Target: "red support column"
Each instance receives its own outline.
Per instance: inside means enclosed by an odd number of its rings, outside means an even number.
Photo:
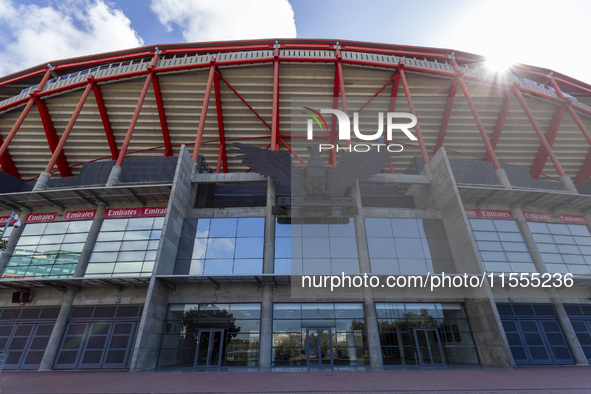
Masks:
[[[566,98],[563,93],[559,86],[552,76],[550,78],[550,82],[561,99],[566,99],[567,109],[572,117],[574,119],[589,145],[591,145],[591,135],[583,123],[573,107],[570,99]],[[589,178],[591,175],[591,149],[587,155],[574,181],[575,184],[582,182]]]
[[[512,89],[507,92],[504,101],[498,115],[494,130],[490,140],[493,151],[495,150],[507,115],[509,110],[511,101],[514,95],[514,91]],[[491,157],[487,151],[484,158],[485,161],[491,161]]]
[[[455,71],[458,77],[458,80],[471,110],[473,116],[486,148],[486,152],[491,159],[491,160],[496,171],[502,168],[501,167],[496,155],[492,146],[479,116],[476,108],[472,100],[467,86],[465,82],[463,72],[459,68],[455,60],[452,57],[451,61]]]
[[[9,152],[7,150],[3,157],[0,157],[0,164],[2,167],[2,171],[6,173],[19,179],[22,179],[15,165]],[[0,135],[0,146],[4,141],[3,139]]]
[[[214,91],[216,103],[217,118],[218,124],[218,129],[220,141],[220,145],[218,157],[218,161],[216,169],[216,172],[220,173],[220,168],[222,168],[224,173],[228,173],[228,166],[226,144],[225,135],[225,131],[223,119],[223,110],[222,106],[219,79],[219,70],[216,70],[214,77]]]
[[[216,68],[215,58],[212,58],[211,61],[208,80],[206,87],[198,128],[192,159],[197,164],[199,153],[200,147],[204,130],[205,123],[209,102],[211,91],[212,86]]]
[[[60,155],[63,151],[63,148],[72,129],[75,123],[92,88],[93,82],[93,77],[89,75],[88,79],[88,83],[72,115],[70,120],[59,141],[54,151],[50,160],[45,169],[45,173],[50,173],[52,169],[56,163]]]
[[[457,90],[458,81],[457,79],[452,82],[448,94],[448,98],[444,112],[435,148],[435,153],[439,150],[443,144],[447,129],[455,97]]]
[[[104,128],[111,154],[113,160],[117,160],[119,155],[119,151],[116,142],[103,97],[100,87],[93,81],[92,87],[95,98],[103,126]]]
[[[338,72],[339,87],[341,99],[342,112],[348,113],[347,108],[346,96],[345,92],[344,77],[342,67],[342,58],[339,50],[337,48],[336,52],[337,60],[336,65]]]
[[[404,71],[404,65],[401,60],[398,66],[398,70],[403,86],[404,91],[406,96],[409,107],[411,113],[416,116],[416,112],[414,106],[409,88],[407,82]],[[418,139],[421,152],[424,164],[429,164],[429,159],[420,128],[418,121],[414,128],[417,134],[417,139]]]
[[[6,159],[4,156],[8,149],[10,143],[16,134],[35,102],[35,98],[36,94],[42,90],[46,83],[49,79],[51,75],[51,68],[48,68],[43,78],[34,92],[31,93],[31,97],[29,98],[27,103],[21,114],[0,147],[0,158]]]
[[[560,164],[557,159],[550,145],[536,121],[533,114],[524,99],[518,86],[514,86],[515,94],[524,110],[537,135],[541,142],[542,146],[550,158],[559,176],[562,177],[566,176],[566,175]]]
[[[164,156],[166,157],[173,156],[173,152],[165,111],[161,90],[158,77],[155,73],[152,77],[152,82],[159,116],[165,149]]]
[[[586,180],[590,178],[591,176],[591,149],[585,158],[576,177],[575,178],[574,183],[577,184]]]
[[[56,131],[47,107],[42,99],[36,98],[36,103],[42,122],[50,150],[53,154],[59,142],[59,138]],[[57,164],[61,177],[67,177],[73,175],[66,157],[63,150],[59,154],[57,161]]]
[[[131,121],[123,144],[121,148],[119,156],[116,162],[116,167],[121,167],[126,153],[141,110],[144,101],[152,78],[156,64],[160,53],[156,52],[150,65],[147,70],[147,76],[139,98]]]
[[[550,123],[547,131],[545,136],[550,146],[552,147],[556,137],[559,127],[561,120],[566,109],[566,103],[557,108]],[[542,171],[548,157],[548,155],[541,144],[533,162],[530,168],[530,174],[534,179],[538,179]]]
[[[392,78],[393,84],[390,97],[389,112],[395,112],[397,95],[398,95],[400,79],[400,75],[397,70],[396,70]],[[389,164],[390,173],[393,174],[394,172],[394,163],[390,161]],[[389,141],[386,135],[385,141],[388,146],[390,141]]]
[[[333,85],[333,102],[332,109],[338,109],[339,87],[339,69],[335,63],[335,75]],[[334,144],[334,145],[338,144],[338,140],[336,131],[337,117],[333,114],[331,117],[331,128],[329,136],[327,143]],[[328,165],[333,167],[337,165],[336,154],[336,149],[331,149],[329,152],[329,161]]]
[[[338,47],[336,50],[336,56],[335,79],[333,93],[333,109],[338,109],[338,98],[340,92],[342,111],[347,113],[347,106],[343,72],[342,67],[342,58]],[[331,130],[329,139],[329,143],[337,145],[338,141],[336,131],[336,117],[334,114],[331,119]],[[337,165],[336,154],[336,149],[331,149],[329,152],[329,160],[328,167],[333,167]],[[349,139],[347,143],[350,148],[351,142]]]
[[[279,50],[276,46],[274,53],[274,59],[273,90],[273,94],[272,101],[273,99],[272,110],[272,120],[271,127],[272,125],[271,136],[271,150],[279,150]]]

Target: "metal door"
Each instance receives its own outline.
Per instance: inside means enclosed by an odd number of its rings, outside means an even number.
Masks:
[[[224,333],[224,329],[205,329],[203,330],[199,330],[194,365],[196,367],[217,367],[221,366],[223,355]]]

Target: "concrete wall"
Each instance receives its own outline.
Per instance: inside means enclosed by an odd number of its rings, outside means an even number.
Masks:
[[[164,321],[168,303],[168,297],[170,289],[166,283],[156,278],[156,274],[165,275],[171,275],[173,271],[181,232],[186,211],[191,208],[197,191],[191,182],[191,175],[194,169],[195,165],[186,147],[182,146],[177,164],[174,181],[167,209],[167,213],[164,223],[162,235],[156,257],[156,261],[150,283],[143,312],[136,339],[130,366],[130,371],[147,371],[152,370],[156,367]]]
[[[428,166],[432,175],[431,198],[423,197],[419,199],[422,204],[433,202],[440,212],[444,225],[453,259],[458,273],[480,274],[484,271],[457,187],[445,150],[441,148],[431,160]],[[490,287],[485,280],[483,288],[465,291],[466,296],[465,303],[467,313],[471,323],[482,364],[487,366],[502,367],[515,367],[514,362],[494,301]]]

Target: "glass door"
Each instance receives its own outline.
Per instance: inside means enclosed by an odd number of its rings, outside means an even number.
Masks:
[[[307,363],[308,367],[325,366],[329,366],[333,365],[333,353],[332,332],[332,328],[308,328],[306,331],[306,341]]]
[[[445,364],[440,337],[437,329],[431,328],[415,328],[414,331],[415,340],[418,358],[421,365],[441,365]]]
[[[224,331],[223,329],[209,329],[205,330],[199,330],[198,336],[196,356],[195,357],[195,367],[219,367],[221,364],[223,351]]]

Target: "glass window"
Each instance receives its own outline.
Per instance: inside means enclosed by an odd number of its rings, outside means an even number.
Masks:
[[[522,235],[516,222],[517,221],[511,220],[477,219],[468,219],[486,271],[491,272],[537,272]],[[534,223],[540,224],[546,227],[545,223]]]
[[[273,305],[273,366],[281,367],[333,365],[367,365],[369,361],[367,345],[363,303],[292,303],[288,304],[278,303]],[[318,352],[322,357],[319,361]]]
[[[151,218],[104,219],[86,271],[85,276],[148,276],[152,273],[158,241],[151,241],[162,230],[164,218]]]
[[[443,226],[440,220],[372,218],[366,218],[365,220],[371,267],[373,273],[384,274],[425,274],[429,272],[454,272],[454,266]]]
[[[528,222],[529,227],[548,269],[552,273],[560,273],[587,274],[591,271],[591,249],[583,245],[591,245],[591,235],[586,225],[554,223],[542,223]]]
[[[170,304],[164,330],[158,363],[158,367],[174,367],[237,366],[247,366],[254,367],[258,366],[260,334],[260,304]]]
[[[456,303],[375,303],[380,333],[382,352],[385,365],[418,365],[422,362],[416,356],[427,346],[431,350],[427,356],[423,355],[423,361],[451,364],[479,364],[472,332],[462,304]],[[430,338],[426,342],[420,339]],[[443,354],[444,360],[440,360],[441,354]]]
[[[92,220],[82,221],[39,223],[32,223],[26,224],[13,253],[2,275],[2,279],[21,278],[56,278],[71,277],[74,273],[90,228]]]
[[[282,223],[277,219],[275,237],[275,261],[274,272],[284,274],[321,274],[359,273],[358,255],[354,222],[352,218],[345,218],[342,223],[295,223],[293,218],[291,223]]]
[[[183,228],[183,233],[188,232],[180,237],[179,253],[175,270],[175,274],[208,275],[249,275],[262,274],[265,218],[213,218],[211,219],[186,219]],[[183,262],[187,258],[191,259],[189,265]]]

